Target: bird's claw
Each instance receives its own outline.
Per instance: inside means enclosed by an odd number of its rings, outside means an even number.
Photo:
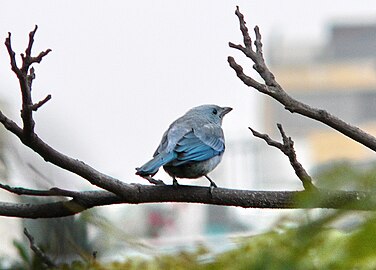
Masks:
[[[155,179],[150,176],[145,176],[144,178],[149,181],[149,183],[156,185],[162,186],[160,185],[165,185],[165,183],[161,180]]]
[[[209,177],[207,175],[203,175],[206,176],[204,177],[208,179],[210,183],[209,190],[209,194],[212,196],[214,188],[217,188],[217,186],[213,180]]]
[[[217,185],[213,182],[212,181],[209,187],[209,193],[212,197],[214,189],[217,188]]]
[[[174,177],[173,180],[173,186],[176,187],[180,186],[180,185],[176,179]]]

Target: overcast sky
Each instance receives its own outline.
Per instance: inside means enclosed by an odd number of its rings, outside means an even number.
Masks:
[[[104,172],[128,182],[135,182],[134,169],[149,159],[160,141],[162,134],[171,122],[191,107],[207,103],[212,103],[235,108],[224,120],[226,140],[250,136],[247,126],[262,127],[258,120],[258,94],[254,94],[238,80],[226,61],[228,55],[232,55],[250,71],[251,66],[240,53],[228,48],[228,42],[241,43],[238,20],[234,14],[235,6],[239,5],[251,29],[256,24],[260,26],[265,47],[277,35],[291,41],[297,40],[323,42],[327,33],[326,25],[334,20],[376,19],[376,4],[375,0],[361,1],[264,1],[66,1],[29,1],[3,1],[0,10],[0,39],[5,40],[8,31],[12,32],[13,48],[18,52],[25,50],[29,31],[38,23],[39,28],[35,38],[34,53],[51,47],[52,51],[36,68],[36,79],[33,85],[34,102],[42,98],[51,93],[53,99],[35,114],[37,134],[53,147],[73,157],[78,158]],[[19,118],[20,98],[16,77],[11,73],[6,49],[1,41],[0,52],[0,96],[11,105],[1,110],[9,115]]]

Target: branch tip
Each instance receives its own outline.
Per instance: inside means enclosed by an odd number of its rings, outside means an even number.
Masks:
[[[34,37],[36,32],[38,28],[37,24],[36,26],[35,24],[34,30],[32,30],[29,34],[29,42],[28,46],[25,51],[26,55],[26,57],[31,57],[31,51],[34,41]]]
[[[254,29],[256,37],[257,39],[257,36],[260,40],[261,39],[261,35],[259,30],[259,26],[257,25],[255,25]]]
[[[282,137],[283,138],[287,138],[286,134],[282,126],[282,124],[278,123],[277,122],[277,127]]]
[[[51,94],[48,94],[45,98],[37,103],[33,104],[31,107],[32,110],[35,111],[36,111],[42,106],[46,103],[52,98]]]

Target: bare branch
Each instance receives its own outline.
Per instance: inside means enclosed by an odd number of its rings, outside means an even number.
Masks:
[[[31,51],[37,26],[29,33],[29,43],[25,51],[25,55],[22,55],[23,62],[21,70],[16,65],[15,54],[11,46],[11,36],[10,32],[5,42],[10,56],[12,69],[17,75],[20,85],[22,96],[22,106],[21,115],[23,122],[23,128],[21,128],[14,122],[8,118],[0,111],[0,121],[6,129],[13,133],[27,146],[39,154],[43,159],[71,172],[79,175],[90,182],[92,184],[120,195],[122,194],[122,189],[127,186],[125,183],[99,172],[81,161],[69,157],[55,150],[40,139],[34,132],[34,121],[31,113],[35,111],[48,101],[52,97],[49,95],[39,103],[33,104],[31,94],[31,83],[34,78],[34,69],[30,68],[30,74],[27,74],[29,68],[32,63],[40,62],[44,56],[48,54],[49,50],[42,52],[36,57],[31,57]]]
[[[39,53],[38,56],[34,57],[31,56],[31,52],[34,41],[34,37],[38,27],[36,24],[34,30],[29,33],[29,42],[27,47],[25,51],[25,54],[21,54],[21,55],[23,62],[21,69],[21,72],[22,70],[23,74],[27,74],[29,67],[34,63],[39,63],[41,62],[43,57],[46,56],[50,51],[51,53],[51,49],[48,49]]]
[[[47,102],[51,99],[52,96],[50,94],[48,95],[42,100],[37,103],[33,104],[31,108],[34,111],[36,111]]]
[[[301,164],[297,159],[296,153],[294,147],[294,143],[291,137],[287,137],[283,128],[281,124],[276,124],[279,130],[283,140],[283,144],[275,141],[266,134],[262,134],[249,127],[252,132],[254,136],[262,139],[269,145],[277,148],[283,152],[289,159],[290,163],[299,179],[301,180],[304,188],[308,191],[317,191],[317,188],[312,184],[312,179]]]
[[[245,23],[243,14],[241,14],[239,10],[239,6],[236,6],[236,10],[235,13],[238,17],[239,19],[240,29],[242,33],[243,37],[243,40],[245,45],[248,50],[252,50],[252,41],[249,34],[248,29],[246,26],[246,21]]]
[[[229,47],[237,49],[243,52],[244,53],[246,53],[246,48],[243,46],[239,44],[235,44],[231,42],[227,43],[229,44]]]
[[[260,28],[256,25],[254,29],[256,37],[255,44],[256,50],[256,54],[263,58],[262,45],[261,39],[261,35],[259,29]]]
[[[41,249],[36,245],[34,241],[34,237],[30,234],[26,228],[24,228],[24,233],[27,238],[28,238],[31,250],[36,254],[47,267],[51,268],[55,268],[56,266],[56,265]]]
[[[234,206],[246,208],[289,209],[333,208],[338,209],[367,210],[376,210],[376,204],[375,195],[370,192],[344,191],[334,191],[317,189],[317,192],[299,191],[258,191],[227,189],[218,187],[210,193],[210,187],[189,186],[181,185],[177,186],[167,185],[135,185],[128,185],[124,192],[122,197],[117,196],[110,192],[106,191],[82,191],[77,198],[66,201],[33,204],[0,202],[0,216],[4,216],[28,218],[53,218],[74,215],[92,207],[124,203],[129,204],[155,203],[172,202],[197,203],[227,206]]]
[[[20,70],[17,65],[15,57],[15,53],[12,48],[11,43],[11,34],[12,33],[8,32],[8,37],[6,38],[5,43],[4,43],[8,51],[8,53],[10,57],[10,62],[12,71],[16,73],[17,77],[19,77],[22,75]]]
[[[0,183],[0,188],[10,192],[17,195],[39,196],[47,197],[48,196],[62,196],[66,197],[79,198],[80,194],[80,192],[78,192],[67,190],[62,189],[55,187],[48,190],[39,190],[31,189],[20,187],[12,187],[8,185],[5,185]]]
[[[233,57],[229,56],[228,58],[228,62],[230,65],[235,71],[237,75],[243,82],[245,84],[248,86],[252,87],[265,94],[269,94],[269,90],[265,85],[258,82],[254,79],[246,75],[245,74],[243,71],[243,67],[236,63],[235,59]]]
[[[258,132],[250,127],[249,128],[254,136],[262,139],[269,145],[275,147],[279,149],[283,149],[283,144],[280,143],[271,139],[269,135],[267,134],[263,134]]]
[[[35,77],[34,69],[32,68],[30,69],[30,73],[28,74],[30,66],[34,63],[40,63],[43,57],[47,55],[51,51],[49,48],[45,51],[40,52],[38,56],[34,57],[31,56],[31,52],[34,41],[34,36],[38,26],[35,26],[34,30],[29,33],[29,42],[24,54],[21,54],[22,60],[22,64],[21,68],[18,68],[15,57],[15,53],[12,48],[11,43],[11,33],[8,33],[8,38],[6,38],[5,42],[11,62],[11,67],[17,76],[19,82],[22,95],[22,106],[21,115],[23,122],[23,131],[26,137],[24,138],[30,140],[34,132],[35,123],[32,116],[32,112],[34,108],[38,109],[41,105],[40,106],[33,104],[31,94],[31,90],[32,82]]]
[[[347,123],[324,110],[311,107],[290,97],[277,82],[274,75],[268,68],[265,62],[262,52],[261,34],[257,25],[255,28],[256,41],[255,42],[256,52],[249,45],[249,37],[248,31],[245,31],[245,24],[244,17],[237,7],[236,14],[239,18],[240,26],[246,47],[245,50],[243,46],[230,43],[230,47],[241,50],[244,54],[254,62],[254,68],[264,80],[265,84],[261,84],[252,78],[244,74],[242,67],[236,63],[233,57],[228,56],[228,62],[231,68],[233,68],[241,81],[246,85],[254,88],[260,92],[270,96],[280,102],[286,109],[292,113],[297,113],[325,124],[354,140],[375,151],[376,151],[376,138],[358,128]]]
[[[36,26],[35,24],[34,30],[32,30],[29,34],[29,42],[27,47],[25,51],[26,57],[31,57],[31,52],[34,41],[34,37],[36,32],[38,28],[37,24]]]
[[[78,175],[89,181],[92,184],[121,196],[122,190],[127,188],[128,185],[116,179],[102,173],[98,171],[81,161],[67,156],[55,150],[43,141],[34,133],[31,140],[26,138],[21,128],[14,122],[8,118],[0,111],[0,121],[4,126],[8,130],[17,136],[23,143],[41,156],[44,160]]]

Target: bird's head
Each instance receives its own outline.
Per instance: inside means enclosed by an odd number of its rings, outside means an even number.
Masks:
[[[215,105],[210,104],[208,105],[202,105],[194,108],[189,111],[189,112],[200,115],[209,119],[209,121],[214,123],[217,124],[222,124],[223,117],[233,109],[230,107],[222,107]]]

